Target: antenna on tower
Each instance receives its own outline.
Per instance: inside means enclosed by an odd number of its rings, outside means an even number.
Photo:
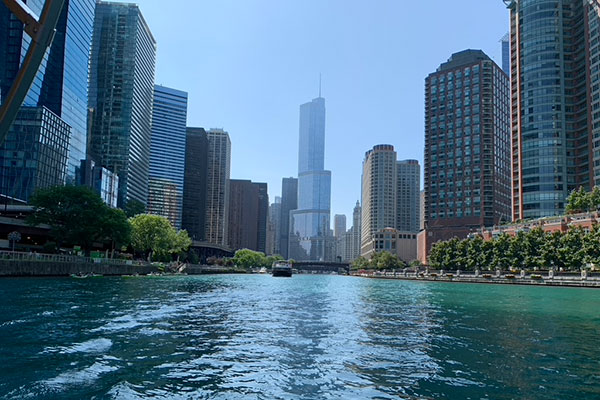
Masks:
[[[321,85],[322,77],[320,72],[319,77],[319,99],[321,96]]]

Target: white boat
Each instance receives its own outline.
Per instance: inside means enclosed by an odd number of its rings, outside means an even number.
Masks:
[[[286,261],[277,261],[273,263],[272,268],[272,276],[277,277],[291,277],[292,275],[292,265]]]

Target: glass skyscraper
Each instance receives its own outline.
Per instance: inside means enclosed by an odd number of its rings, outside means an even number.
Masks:
[[[151,214],[165,216],[177,230],[181,228],[184,177],[185,163],[186,139],[187,106],[188,93],[181,91],[157,85],[154,90],[154,98],[152,122],[152,133],[150,151],[149,178],[149,190],[147,211]]]
[[[118,206],[123,208],[129,200],[136,200],[146,204],[148,199],[148,188],[152,111],[154,94],[154,83],[156,48],[156,43],[137,5],[131,4],[98,2],[96,9],[90,66],[89,106],[92,111],[93,118],[91,126],[90,155],[100,165],[116,173],[119,178]]]
[[[510,10],[511,36],[512,134],[513,174],[512,179],[513,207],[512,218],[516,220],[558,215],[564,212],[565,200],[571,190],[581,187],[589,190],[596,184],[600,169],[600,139],[598,105],[598,2],[577,0],[506,0]]]
[[[331,172],[324,169],[325,131],[325,98],[319,97],[300,106],[298,177],[298,209],[291,212],[291,220],[289,238],[289,257],[296,260],[329,261],[333,259],[332,249],[333,239],[330,228],[330,212]]]
[[[26,141],[19,139],[15,126],[25,126],[31,121],[32,107],[40,108],[35,114],[44,117],[34,119],[41,122],[44,133],[41,137],[49,137],[58,138],[65,133],[65,123],[68,128],[67,144],[68,154],[65,167],[66,171],[59,180],[53,179],[56,184],[74,183],[81,160],[86,156],[88,104],[88,65],[96,0],[66,0],[57,25],[55,37],[45,56],[23,105],[28,111],[18,115],[27,116],[23,121],[17,119],[0,151],[3,157],[2,166],[9,167],[7,159],[13,157],[11,146],[18,142],[22,152]],[[23,25],[8,9],[4,4],[0,4],[0,94],[0,101],[8,93],[29,46],[31,40],[23,30]],[[38,146],[32,143],[22,156],[32,164],[39,157]],[[40,15],[44,4],[44,0],[27,0],[27,6],[35,13]],[[6,195],[16,194],[14,186],[8,186],[3,167],[1,190]],[[19,189],[21,195],[31,193],[37,186]],[[24,178],[20,182],[34,185],[37,181]],[[63,122],[46,123],[57,118]],[[54,117],[48,117],[48,112],[54,113]],[[17,175],[13,174],[13,179],[19,179]],[[54,127],[57,131],[51,132]]]

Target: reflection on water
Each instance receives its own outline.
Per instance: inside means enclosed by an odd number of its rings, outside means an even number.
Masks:
[[[35,398],[137,398],[300,399],[404,398],[491,399],[572,399],[600,397],[600,350],[596,344],[600,333],[600,314],[594,306],[600,299],[600,291],[588,290],[484,285],[442,284],[371,280],[333,276],[295,276],[291,279],[241,275],[199,277],[63,279],[0,279],[0,398]]]

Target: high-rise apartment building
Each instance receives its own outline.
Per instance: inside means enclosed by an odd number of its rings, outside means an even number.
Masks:
[[[258,243],[257,247],[258,251],[266,253],[267,237],[267,227],[269,207],[268,187],[267,183],[253,183],[258,189],[259,202],[258,205]]]
[[[404,204],[410,210],[411,197],[414,190],[414,169],[419,169],[418,164],[413,160],[397,162],[396,155],[393,145],[383,145],[377,145],[366,153],[363,165],[362,188],[362,201],[361,244],[360,255],[369,258],[376,252],[387,251],[407,262],[414,260],[417,255],[416,231],[401,230],[407,226],[411,226],[414,216],[404,217],[406,209],[398,207],[398,204]],[[399,184],[398,179],[404,179],[403,183]],[[398,169],[402,169],[401,174]]]
[[[565,200],[571,190],[582,186],[588,190],[597,183],[600,176],[600,128],[598,72],[599,60],[598,33],[599,5],[597,1],[587,0],[514,0],[507,3],[510,10],[511,45],[512,125],[512,206],[512,219],[517,220],[556,215],[564,212]]]
[[[334,217],[334,237],[336,238],[340,238],[346,231],[346,215],[340,214],[336,214]]]
[[[417,160],[402,160],[397,162],[397,221],[396,226],[398,230],[408,232],[419,232],[420,228],[420,166]]]
[[[118,174],[119,180],[119,190],[118,203],[121,208],[129,201],[134,199],[146,205],[148,198],[148,189],[152,112],[154,93],[154,84],[156,43],[137,5],[122,3],[101,2],[97,2],[92,45],[90,68],[89,106],[93,111],[93,120],[91,126],[90,155],[98,164]]]
[[[330,231],[330,212],[331,172],[324,169],[325,137],[325,98],[319,97],[300,106],[298,173],[298,209],[291,213],[289,245],[289,256],[296,260],[333,260],[333,243]]]
[[[230,189],[229,188],[230,174],[231,142],[228,133],[221,129],[210,129],[207,133],[208,142],[207,161],[206,209],[205,222],[205,239],[210,243],[220,245],[227,246],[229,242],[228,237],[228,213]]]
[[[346,216],[344,215],[336,214],[334,217],[334,233],[335,255],[335,259],[340,261],[344,258],[346,251],[347,244],[346,235]]]
[[[365,154],[365,158],[363,162],[362,185],[361,250],[361,255],[369,254],[374,248],[375,233],[385,228],[395,228],[397,221],[397,173],[396,169],[397,155],[392,145],[383,144],[375,146]]]
[[[291,211],[298,209],[298,179],[291,177],[282,179],[281,217],[279,248],[279,254],[287,260],[289,257],[289,245],[290,227]]]
[[[0,193],[16,200],[27,201],[30,194],[37,188],[44,187],[49,181],[53,184],[76,183],[81,160],[86,158],[88,84],[88,66],[95,6],[95,0],[66,0],[57,24],[54,39],[46,54],[24,102],[23,107],[0,149]],[[8,9],[4,4],[0,4],[0,104],[11,87],[30,43],[31,39],[23,30],[23,25]],[[44,4],[42,0],[28,0],[27,5],[35,14],[40,15]],[[48,164],[48,152],[62,155]],[[32,171],[36,168],[43,170],[39,180]],[[66,139],[67,159],[62,159]],[[66,162],[61,167],[58,162]],[[29,133],[23,135],[23,129]],[[24,168],[19,167],[23,162]]]
[[[229,186],[230,190],[228,211],[229,215],[228,220],[228,244],[233,250],[244,249],[244,248],[256,251],[265,252],[266,248],[267,220],[267,213],[264,209],[268,204],[268,195],[265,200],[265,191],[267,187],[266,183],[254,183],[248,180],[234,180],[232,179]]]
[[[508,77],[489,57],[479,50],[466,50],[452,55],[450,59],[425,79],[425,166],[424,170],[425,192],[425,204],[424,231],[420,234],[419,257],[423,262],[433,242],[454,237],[465,237],[473,229],[510,220],[510,138]]]
[[[148,213],[166,217],[176,229],[181,229],[184,181],[186,142],[187,105],[188,93],[163,86],[155,85],[154,94],[150,154],[148,192],[148,204],[147,209]]]
[[[206,241],[206,236],[205,231],[207,210],[206,205],[207,200],[208,164],[208,153],[209,143],[206,131],[202,128],[197,128],[187,127],[186,134],[185,165],[182,220],[182,228],[187,230],[189,236],[195,241]]]
[[[267,237],[266,254],[271,255],[280,254],[280,240],[281,218],[281,205],[282,205],[280,196],[275,196],[275,200],[269,207],[269,215],[267,225]]]

